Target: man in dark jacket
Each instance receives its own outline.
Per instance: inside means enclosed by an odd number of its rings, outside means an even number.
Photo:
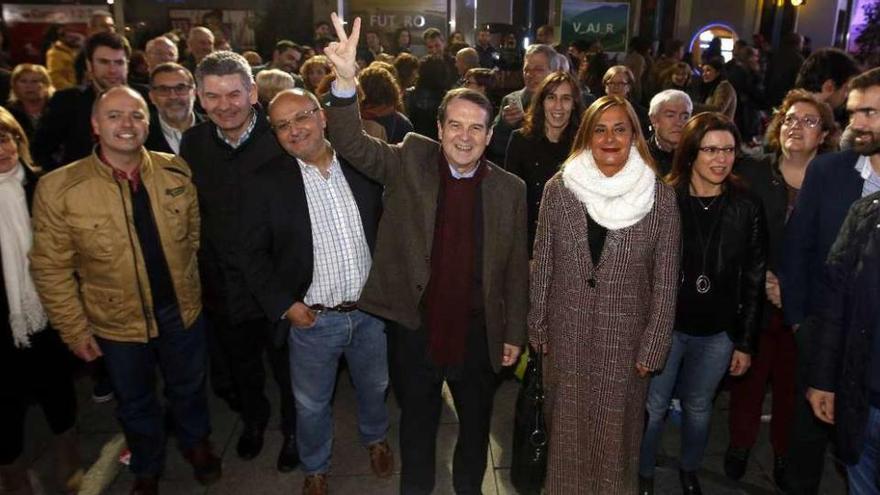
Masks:
[[[525,320],[528,303],[528,268],[525,183],[481,157],[492,135],[488,127],[493,107],[482,94],[462,87],[448,92],[438,108],[439,142],[411,132],[399,146],[371,139],[362,132],[356,99],[356,51],[361,19],[354,19],[351,37],[346,36],[340,17],[331,15],[340,42],[330,44],[326,52],[336,68],[337,76],[327,110],[330,141],[339,154],[365,175],[386,186],[385,207],[378,234],[373,264],[358,305],[360,309],[388,319],[392,383],[401,407],[400,447],[402,466],[400,494],[430,494],[434,486],[436,438],[441,406],[441,389],[444,379],[450,386],[461,424],[453,462],[453,484],[457,493],[479,493],[486,466],[492,403],[499,370],[516,362],[525,336]]]
[[[268,111],[275,135],[286,153],[261,166],[243,188],[242,265],[248,284],[269,319],[276,321],[280,336],[289,341],[293,391],[297,405],[298,447],[305,475],[303,494],[318,495],[326,492],[333,436],[331,403],[340,359],[344,354],[358,396],[358,428],[363,446],[368,449],[373,473],[382,479],[391,476],[394,462],[386,437],[389,421],[385,398],[388,382],[387,344],[384,321],[360,310],[356,304],[370,269],[382,205],[382,187],[360,173],[336,153],[324,137],[325,116],[315,95],[300,89],[284,91],[273,99]]]
[[[816,416],[822,421],[836,425],[837,454],[847,465],[850,492],[857,495],[877,493],[880,488],[880,348],[880,312],[877,305],[880,296],[880,193],[875,193],[854,203],[828,257],[819,314],[819,330],[813,337],[812,357],[807,397]],[[872,178],[876,178],[880,165],[880,67],[853,78],[847,106],[850,116],[850,127],[854,133],[853,150],[861,155],[860,159],[873,169]]]
[[[88,69],[91,76],[91,83],[56,92],[48,102],[48,106],[38,125],[31,148],[35,161],[44,169],[49,171],[87,156],[92,152],[95,143],[90,123],[93,104],[96,96],[113,87],[127,84],[128,65],[131,49],[127,40],[122,36],[113,32],[102,32],[92,36],[87,40],[85,49]],[[146,88],[135,86],[133,87],[146,99]]]
[[[794,326],[798,352],[797,395],[803,397],[809,384],[809,359],[815,346],[814,335],[821,331],[817,326],[816,311],[823,299],[821,276],[826,258],[851,205],[857,200],[880,190],[880,175],[870,159],[854,149],[848,151],[820,155],[811,162],[804,180],[796,205],[786,226],[783,251],[787,254],[780,261],[780,280],[785,320],[786,324]],[[817,493],[821,479],[829,429],[816,419],[805,401],[797,401],[786,470],[789,475],[788,483],[793,493]],[[859,135],[864,143],[868,135],[864,129]],[[849,94],[851,98],[866,90],[854,90]],[[876,91],[880,85],[878,81],[871,91]]]
[[[269,346],[272,326],[247,288],[239,257],[239,237],[241,189],[243,181],[261,165],[283,153],[272,134],[265,113],[256,106],[257,91],[249,65],[240,55],[225,50],[208,54],[199,64],[195,74],[199,97],[209,120],[184,132],[179,154],[191,165],[195,185],[198,191],[203,233],[199,259],[206,313],[211,331],[219,339],[220,351],[228,361],[241,403],[241,415],[244,427],[237,445],[237,454],[244,459],[253,459],[260,453],[270,413],[270,404],[264,394],[265,371],[263,365],[263,352],[268,349],[274,377],[278,383],[281,397],[281,428],[285,439],[276,465],[280,471],[291,471],[299,463],[294,440],[295,420],[287,356],[282,342]]]

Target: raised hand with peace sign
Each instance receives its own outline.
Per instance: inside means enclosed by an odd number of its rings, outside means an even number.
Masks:
[[[324,49],[324,53],[334,65],[337,77],[336,82],[336,88],[342,91],[350,90],[356,87],[355,75],[357,71],[356,54],[360,33],[361,21],[359,17],[355,18],[350,36],[345,33],[343,21],[334,11],[331,15],[331,20],[334,27],[339,41],[332,42]]]

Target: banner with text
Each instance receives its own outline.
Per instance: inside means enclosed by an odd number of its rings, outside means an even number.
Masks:
[[[599,40],[603,46],[606,52],[616,52],[625,53],[628,39],[628,26],[630,3],[595,2],[579,0],[562,0],[562,18],[561,41],[566,45],[577,39]]]
[[[376,29],[383,33],[387,48],[395,44],[394,36],[396,31],[401,28],[405,28],[410,31],[412,38],[411,42],[415,53],[423,52],[422,32],[431,27],[439,29],[445,38],[447,31],[447,0],[348,0],[345,16],[348,21],[359,16],[362,20],[362,29]]]

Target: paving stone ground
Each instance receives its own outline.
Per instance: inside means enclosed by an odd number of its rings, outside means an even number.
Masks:
[[[228,494],[265,495],[300,493],[304,475],[299,471],[281,475],[274,466],[281,443],[276,414],[266,434],[264,450],[259,457],[251,461],[242,461],[235,455],[235,444],[242,425],[222,401],[210,397],[214,445],[223,458],[223,479],[215,485],[204,489],[192,479],[190,469],[170,440],[165,472],[159,487],[162,495],[191,494],[224,495]],[[399,458],[392,479],[380,480],[371,475],[367,452],[358,442],[354,394],[347,375],[343,371],[338,382],[335,404],[335,437],[331,473],[328,479],[331,493],[361,495],[396,494],[399,481]],[[90,381],[84,378],[77,381],[80,400],[79,421],[80,441],[85,462],[90,466],[99,461],[89,473],[91,483],[82,494],[127,494],[133,478],[114,458],[122,443],[120,431],[114,416],[115,403],[95,404],[89,400]],[[732,482],[723,475],[723,457],[727,442],[727,393],[722,393],[716,401],[709,446],[700,476],[704,493],[714,495],[752,494],[762,495],[775,493],[772,481],[772,454],[767,439],[768,425],[764,424],[745,476],[740,482]],[[495,399],[489,459],[482,490],[485,495],[516,494],[510,483],[510,452],[514,406],[518,383],[506,380],[501,386]],[[40,409],[33,407],[28,414],[26,457],[32,462],[32,478],[39,485],[38,493],[57,493],[52,475],[53,457],[50,446],[50,435]],[[441,421],[437,450],[438,467],[435,494],[452,494],[451,461],[458,427],[451,401],[447,399]],[[669,421],[664,434],[656,477],[656,494],[681,494],[677,476],[678,428]],[[820,493],[830,495],[845,495],[845,481],[828,457]],[[393,397],[388,396],[392,423],[388,438],[396,452],[399,412]],[[107,453],[100,462],[102,449]]]

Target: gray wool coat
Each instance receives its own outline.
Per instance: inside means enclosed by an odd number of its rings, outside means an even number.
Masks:
[[[644,218],[628,228],[609,230],[599,262],[595,267],[591,261],[585,205],[564,185],[560,171],[547,184],[540,209],[532,268],[531,305],[528,319],[530,342],[534,345],[548,344],[548,354],[545,363],[546,414],[550,438],[546,492],[550,494],[617,494],[636,493],[639,452],[644,424],[645,404],[649,378],[639,378],[634,367],[638,362],[655,371],[663,367],[671,342],[679,274],[679,214],[673,190],[657,180],[653,208]]]

